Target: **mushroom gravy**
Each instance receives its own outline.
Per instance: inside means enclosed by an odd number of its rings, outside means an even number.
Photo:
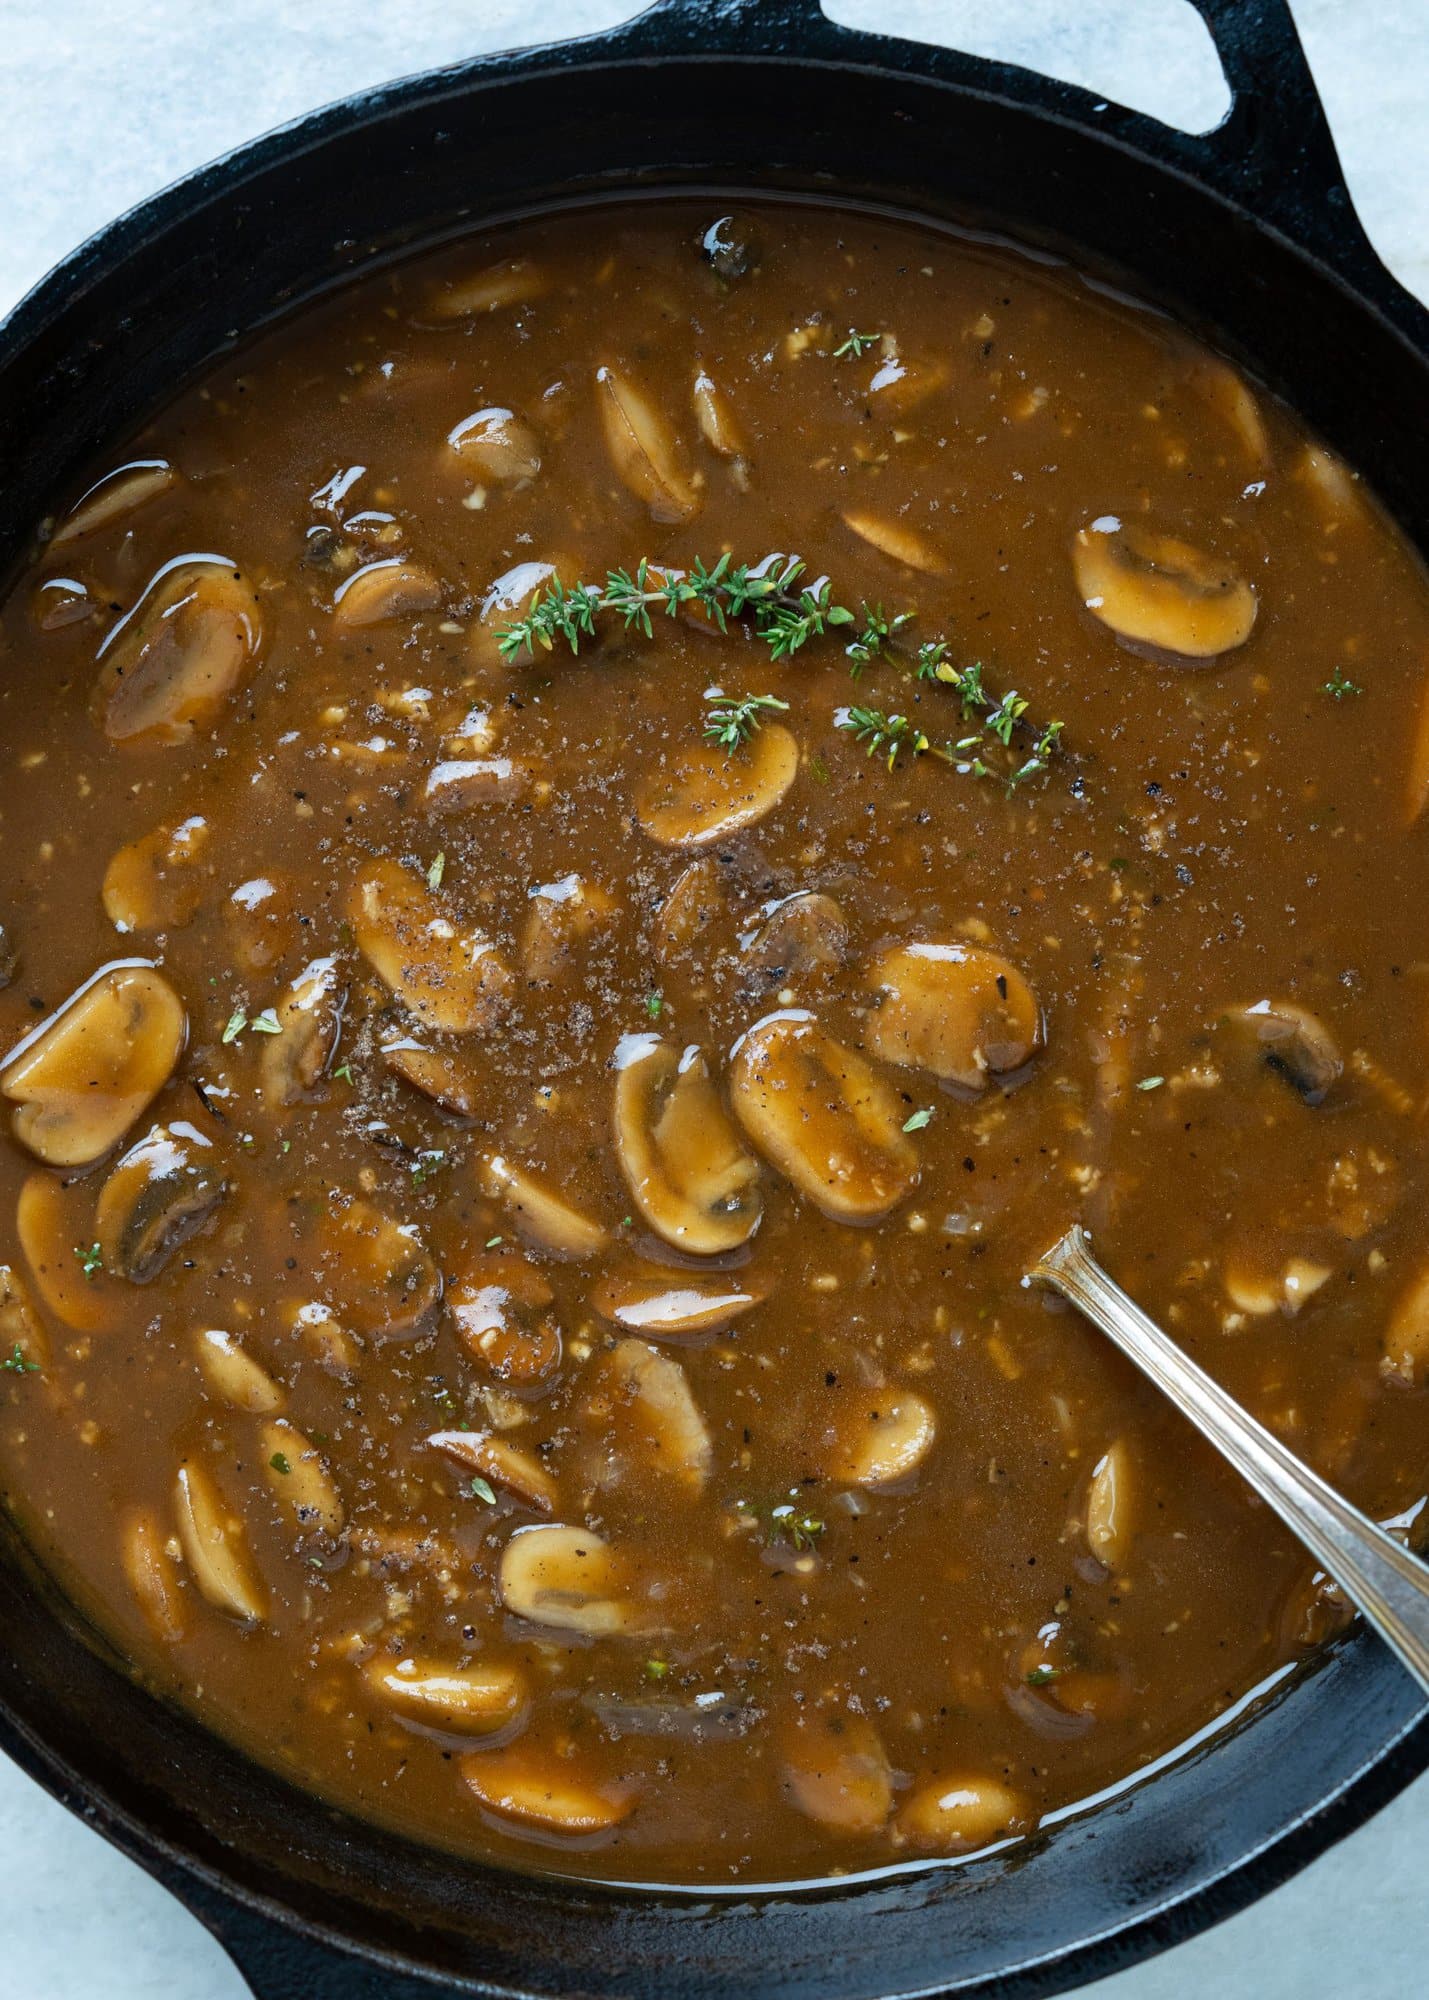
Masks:
[[[1279,405],[1169,323],[1013,249],[832,209],[661,203],[536,221],[384,270],[241,349],[107,459],[42,534],[4,609],[0,691],[0,1094],[0,1474],[26,1533],[146,1678],[302,1784],[418,1836],[516,1864],[703,1886],[817,1876],[986,1846],[1139,1772],[1342,1625],[1346,1612],[1277,1523],[1097,1334],[1020,1278],[1069,1221],[1200,1362],[1357,1502],[1411,1532],[1429,1477],[1429,1078],[1429,595],[1418,559],[1353,477]]]

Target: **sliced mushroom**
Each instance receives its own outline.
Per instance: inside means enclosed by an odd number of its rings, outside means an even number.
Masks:
[[[782,1758],[782,1787],[791,1802],[806,1816],[835,1832],[867,1835],[884,1826],[893,1803],[893,1775],[885,1747],[875,1727],[865,1719],[854,1715],[816,1713],[785,1736]]]
[[[258,657],[264,632],[257,599],[239,571],[224,557],[181,558],[158,571],[135,606],[110,631],[99,651],[100,668],[93,708],[108,737],[114,742],[172,744],[189,739],[196,726],[213,721]]]
[[[1417,1273],[1397,1299],[1385,1330],[1381,1368],[1385,1376],[1411,1387],[1420,1386],[1429,1374],[1429,1265]]]
[[[177,1121],[154,1127],[124,1154],[107,1177],[96,1204],[95,1231],[107,1273],[136,1284],[147,1283],[160,1273],[174,1253],[206,1225],[227,1193],[227,1184],[211,1139],[191,1123]]]
[[[465,1430],[449,1430],[431,1434],[426,1441],[430,1448],[440,1451],[456,1465],[506,1491],[537,1512],[549,1515],[555,1512],[560,1492],[553,1477],[533,1454],[489,1433]]]
[[[698,487],[681,464],[673,432],[642,390],[612,369],[604,365],[596,371],[596,394],[606,445],[617,474],[631,493],[647,507],[654,521],[673,524],[687,522],[699,510],[701,496]]]
[[[431,815],[470,811],[479,807],[509,805],[521,800],[531,789],[534,775],[528,762],[504,756],[442,759],[429,770],[423,786],[423,808]]]
[[[208,845],[210,830],[207,820],[195,815],[176,825],[160,825],[143,837],[117,850],[108,864],[100,893],[105,912],[117,931],[124,934],[182,927],[193,917],[201,902],[203,883],[195,868]]]
[[[395,996],[425,1024],[451,1033],[490,1031],[507,1013],[513,986],[512,974],[495,945],[478,928],[453,922],[428,886],[393,860],[382,859],[369,862],[358,876],[348,907],[358,946]]]
[[[282,1408],[284,1394],[268,1371],[229,1333],[220,1329],[206,1329],[197,1333],[195,1346],[199,1367],[211,1389],[233,1407],[256,1415],[272,1415]]]
[[[99,604],[83,581],[75,578],[55,576],[41,579],[34,588],[29,607],[31,621],[38,632],[45,633],[58,631],[97,620],[101,614]]]
[[[176,1565],[165,1543],[169,1540],[149,1507],[131,1509],[120,1526],[120,1556],[126,1581],[152,1635],[166,1646],[176,1646],[188,1628],[188,1614]]]
[[[1342,1074],[1343,1064],[1334,1037],[1315,1014],[1293,1002],[1262,1000],[1229,1008],[1216,1024],[1239,1046],[1250,1051],[1291,1085],[1309,1106],[1319,1106]]]
[[[913,1479],[936,1438],[936,1413],[924,1398],[908,1390],[886,1385],[841,1392],[830,1426],[831,1442],[821,1453],[826,1476],[842,1484],[878,1491],[900,1488]]]
[[[166,1644],[177,1644],[184,1636],[188,1622],[176,1565],[166,1546],[166,1536],[152,1510],[142,1507],[129,1510],[120,1526],[120,1560],[127,1583],[154,1637]]]
[[[756,222],[747,214],[736,211],[721,216],[699,233],[698,242],[700,253],[718,277],[729,283],[747,276],[760,263],[762,254],[761,238]]]
[[[488,407],[464,419],[448,434],[447,445],[463,466],[495,484],[520,487],[533,481],[541,468],[540,445],[532,428],[507,407]]]
[[[305,1433],[280,1417],[259,1426],[259,1447],[269,1485],[301,1536],[321,1533],[334,1540],[342,1533],[346,1512],[332,1473],[320,1453]]]
[[[297,888],[292,876],[276,870],[269,874],[250,878],[235,888],[224,907],[225,923],[231,937],[235,956],[253,972],[269,971],[283,957],[297,930]]]
[[[919,1785],[900,1808],[895,1829],[908,1844],[927,1851],[954,1854],[966,1852],[1028,1832],[1035,1823],[1035,1815],[1024,1797],[997,1779],[959,1774],[944,1777]]]
[[[313,959],[291,983],[274,1010],[281,1032],[266,1039],[261,1060],[263,1094],[270,1105],[278,1108],[298,1101],[317,1087],[324,1077],[338,1046],[346,994],[335,956]]]
[[[20,1272],[8,1264],[0,1263],[0,1357],[11,1362],[17,1353],[26,1368],[45,1369],[49,1361],[49,1341]]]
[[[477,1118],[480,1114],[481,1098],[479,1081],[454,1051],[429,1049],[407,1036],[384,1040],[381,1049],[383,1061],[389,1070],[450,1115],[461,1118]]]
[[[349,1381],[355,1375],[363,1344],[354,1333],[340,1322],[329,1307],[318,1301],[306,1301],[289,1313],[291,1331],[297,1335],[325,1372],[342,1381]]]
[[[527,978],[542,983],[558,981],[578,960],[582,947],[590,943],[609,923],[617,908],[614,898],[599,885],[573,872],[555,881],[533,887],[528,892],[528,909],[521,933],[522,959]]]
[[[446,320],[479,316],[503,308],[530,304],[549,289],[549,278],[539,266],[524,258],[496,263],[467,278],[444,284],[429,302],[427,310],[435,319]]]
[[[1209,661],[1243,644],[1251,635],[1258,611],[1256,593],[1235,568],[1186,542],[1139,523],[1123,524],[1116,516],[1103,516],[1074,536],[1073,559],[1076,586],[1087,609],[1125,644],[1184,660]]]
[[[596,1385],[587,1401],[587,1414],[599,1423],[603,1440],[618,1453],[632,1452],[651,1470],[668,1475],[695,1493],[701,1491],[711,1471],[713,1455],[711,1439],[680,1362],[643,1341],[623,1338],[602,1360]]]
[[[341,629],[358,629],[389,620],[410,617],[440,605],[442,593],[440,582],[428,569],[398,556],[370,562],[357,569],[342,582],[333,597],[333,622]]]
[[[640,1265],[603,1274],[589,1293],[591,1307],[614,1325],[653,1340],[693,1340],[723,1331],[765,1299],[764,1286],[750,1283],[746,1274],[710,1275],[672,1271],[658,1265]]]
[[[458,1668],[427,1658],[406,1657],[396,1662],[380,1658],[369,1661],[363,1673],[373,1691],[405,1718],[449,1734],[479,1737],[508,1736],[524,1721],[528,1710],[527,1680],[517,1667],[495,1663],[476,1663]]]
[[[1368,511],[1364,488],[1359,475],[1340,458],[1323,447],[1306,445],[1300,452],[1295,463],[1293,476],[1312,496],[1327,532],[1334,532],[1353,523],[1364,524]]]
[[[868,386],[868,404],[880,419],[900,421],[943,386],[947,378],[947,369],[943,363],[929,359],[914,360],[903,357],[891,335],[885,335],[881,347],[881,357]]]
[[[502,1602],[508,1611],[538,1625],[597,1637],[626,1630],[632,1620],[624,1565],[600,1537],[583,1528],[561,1525],[519,1528],[508,1541],[501,1558],[499,1580]]]
[[[481,1183],[489,1198],[503,1202],[523,1239],[559,1258],[583,1262],[600,1254],[608,1243],[608,1234],[604,1227],[560,1197],[534,1172],[503,1155],[489,1155],[481,1165]]]
[[[131,461],[105,474],[87,490],[54,532],[50,546],[56,548],[84,538],[103,529],[169,491],[180,483],[178,474],[166,459],[158,458]]]
[[[693,400],[697,423],[704,440],[717,455],[742,467],[747,463],[747,446],[732,404],[727,394],[701,366],[696,372],[693,388]]]
[[[689,863],[674,882],[659,911],[656,930],[656,948],[660,957],[667,962],[698,954],[714,925],[729,909],[719,866],[711,857],[701,857]]]
[[[799,747],[791,732],[780,723],[766,723],[740,752],[730,757],[718,746],[705,742],[681,745],[636,791],[636,816],[644,832],[664,847],[699,848],[720,841],[765,817],[781,803],[798,773]]]
[[[181,1465],[177,1477],[174,1503],[179,1538],[191,1577],[204,1598],[216,1608],[245,1623],[259,1623],[267,1616],[268,1596],[251,1563],[243,1521],[232,1510],[211,1474],[203,1466],[191,1461]]]
[[[482,600],[476,622],[470,630],[472,659],[480,666],[499,667],[506,663],[501,648],[501,636],[505,629],[523,618],[537,593],[546,591],[553,583],[576,574],[570,565],[552,561],[524,561],[504,573],[489,586]],[[523,654],[513,664],[530,664],[530,658]]]
[[[634,1786],[586,1779],[564,1757],[522,1746],[512,1750],[475,1753],[460,1759],[461,1776],[483,1808],[506,1824],[508,1831],[534,1830],[543,1842],[562,1834],[587,1841],[620,1825],[632,1812],[637,1798]]]
[[[617,1156],[636,1203],[648,1223],[667,1243],[692,1255],[705,1256],[732,1250],[747,1241],[759,1224],[762,1212],[758,1164],[743,1145],[697,1047],[679,1051],[655,1035],[627,1036],[616,1051],[617,1077],[614,1105],[614,1134]]]
[[[1187,376],[1196,394],[1235,434],[1252,468],[1263,469],[1270,461],[1269,441],[1256,399],[1242,375],[1227,363],[1214,356],[1201,354],[1191,363]]]
[[[486,1253],[453,1282],[446,1295],[447,1309],[464,1348],[499,1380],[516,1389],[540,1388],[549,1383],[562,1359],[562,1338],[550,1311],[554,1296],[548,1281],[524,1257],[504,1250]]]
[[[903,1131],[904,1105],[862,1057],[840,1044],[804,1012],[788,1011],[767,1016],[736,1043],[730,1069],[730,1092],[734,1113],[757,1148],[804,1194],[833,1219],[853,1224],[880,1220],[909,1193],[919,1177],[916,1152]]]
[[[399,1224],[371,1204],[359,1199],[320,1218],[323,1258],[344,1295],[342,1315],[360,1335],[386,1337],[418,1329],[440,1303],[443,1289],[441,1273],[411,1224]]]
[[[1124,1440],[1117,1440],[1095,1464],[1088,1487],[1085,1508],[1085,1529],[1087,1542],[1092,1554],[1109,1569],[1115,1570],[1125,1561],[1132,1540],[1135,1480],[1130,1451]]]
[[[16,1208],[16,1234],[36,1293],[44,1304],[66,1327],[89,1334],[107,1329],[117,1318],[116,1286],[88,1256],[82,1257],[73,1220],[73,1202],[57,1177],[38,1169],[23,1182]]]
[[[867,1045],[878,1059],[900,1066],[923,1069],[970,1090],[982,1091],[990,1076],[1018,1069],[1042,1042],[1041,1014],[1034,993],[1021,973],[997,953],[964,944],[926,942],[893,948],[872,962],[867,977],[879,1000],[868,1022]]]
[[[0,1069],[0,1091],[18,1106],[11,1123],[15,1137],[40,1159],[55,1167],[86,1167],[112,1149],[169,1079],[185,1043],[187,1024],[183,1005],[168,982],[148,964],[121,964],[110,967],[83,986],[16,1049]]]
[[[1276,1245],[1258,1240],[1238,1246],[1226,1259],[1222,1281],[1229,1301],[1236,1310],[1256,1318],[1280,1314],[1290,1318],[1298,1314],[1305,1302],[1323,1288],[1333,1275],[1331,1267],[1303,1257],[1277,1255]]]
[[[948,567],[946,559],[925,537],[905,524],[864,510],[845,510],[842,515],[843,522],[854,534],[894,562],[918,572],[930,575],[943,575]]]
[[[832,897],[814,892],[798,892],[767,907],[762,922],[742,942],[741,971],[744,992],[753,998],[788,984],[807,983],[842,964],[848,948],[848,926],[840,905]]]

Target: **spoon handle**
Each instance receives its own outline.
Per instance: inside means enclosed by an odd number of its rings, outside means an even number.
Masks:
[[[1031,1269],[1028,1278],[1055,1288],[1115,1342],[1228,1459],[1309,1550],[1429,1694],[1429,1570],[1379,1526],[1356,1509],[1290,1451],[1176,1346],[1094,1259],[1083,1227],[1075,1224]]]

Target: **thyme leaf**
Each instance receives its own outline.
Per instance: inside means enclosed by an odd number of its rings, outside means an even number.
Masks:
[[[770,713],[787,711],[790,704],[770,694],[754,695],[747,694],[737,699],[726,696],[723,690],[716,688],[709,691],[704,699],[710,704],[703,733],[708,741],[724,750],[727,757],[732,756],[750,740]]]

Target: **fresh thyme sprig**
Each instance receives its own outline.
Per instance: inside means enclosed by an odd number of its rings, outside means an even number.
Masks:
[[[534,657],[537,646],[549,652],[560,639],[577,655],[584,639],[595,637],[597,614],[607,610],[628,629],[653,637],[653,612],[675,617],[686,606],[697,606],[723,633],[732,619],[748,618],[776,661],[787,658],[830,628],[855,625],[855,612],[833,602],[829,580],[822,577],[800,588],[806,565],[796,555],[771,554],[755,565],[734,565],[728,551],[712,567],[697,559],[688,572],[663,569],[642,560],[633,573],[625,569],[609,571],[604,584],[564,587],[558,576],[532,599],[523,618],[502,628],[497,638],[501,654],[508,662]]]
[[[837,711],[834,725],[865,745],[868,756],[880,755],[891,773],[905,753],[914,759],[928,754],[952,766],[961,774],[979,778],[999,775],[980,753],[987,743],[987,735],[975,733],[956,739],[935,740],[907,716],[868,707],[854,706]],[[1009,795],[1029,779],[1047,768],[1063,726],[1056,721],[1041,730],[1027,758],[1019,766],[1000,772]],[[1022,704],[1009,724],[1006,698],[993,704],[982,717],[982,728],[1005,746],[1026,705]]]
[[[770,713],[787,711],[790,704],[770,694],[754,695],[747,694],[737,700],[726,696],[722,689],[713,688],[706,692],[705,700],[710,705],[703,733],[708,742],[724,749],[727,757],[732,756],[747,743]]]
[[[834,358],[861,358],[864,352],[882,337],[878,332],[862,333],[850,327],[844,341],[833,349]]]
[[[804,582],[806,565],[795,555],[773,552],[754,565],[735,564],[727,551],[712,566],[697,558],[687,572],[641,561],[635,568],[610,570],[603,584],[564,585],[557,576],[531,599],[524,617],[502,628],[498,636],[501,655],[511,663],[564,643],[574,655],[597,633],[597,620],[605,613],[629,630],[653,637],[655,615],[674,617],[689,606],[697,609],[724,633],[732,620],[747,622],[768,647],[771,662],[786,661],[815,639],[836,631],[847,633],[845,652],[855,679],[875,663],[888,663],[908,678],[945,687],[958,697],[967,734],[936,739],[906,715],[860,706],[841,711],[837,724],[895,768],[901,755],[934,755],[967,776],[1001,776],[1008,792],[1046,770],[1062,732],[1059,720],[1040,728],[1028,719],[1029,702],[1014,689],[996,695],[986,687],[980,662],[957,665],[943,639],[920,644],[910,661],[900,638],[914,614],[889,615],[881,605],[863,604],[858,613],[834,600],[827,576]],[[772,695],[730,698],[716,688],[709,698],[721,704],[706,717],[705,737],[732,755],[750,738],[768,712],[788,707]],[[1030,747],[1020,762],[1014,762],[1018,737]]]

